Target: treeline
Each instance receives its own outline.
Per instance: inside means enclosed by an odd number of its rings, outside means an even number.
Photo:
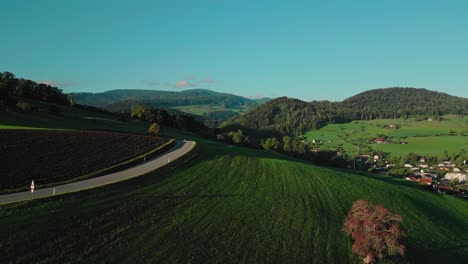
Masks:
[[[69,102],[67,95],[62,92],[62,90],[56,87],[46,84],[34,82],[34,81],[22,78],[16,78],[14,74],[9,72],[0,72],[0,104],[7,105],[15,105],[18,103],[18,99],[22,98],[29,99],[38,100],[51,103],[64,104],[68,104]]]
[[[243,146],[286,154],[298,158],[315,162],[315,163],[327,166],[342,167],[352,168],[352,164],[346,154],[339,151],[318,151],[317,145],[300,137],[291,137],[287,135],[280,137],[271,137],[261,138],[259,141],[255,139],[251,140],[248,134],[247,134],[241,129],[217,134],[217,139],[228,144]],[[358,166],[368,166],[363,163]],[[358,167],[354,164],[356,169],[364,169]]]
[[[130,118],[137,119],[149,122],[151,124],[155,123],[169,127],[193,132],[201,131],[204,127],[204,125],[197,121],[193,116],[181,114],[170,114],[167,110],[149,107],[139,106],[135,106],[132,110],[130,114]]]
[[[352,110],[350,118],[354,120],[364,120],[394,118],[420,116],[431,116],[435,117],[447,114],[453,114],[464,115],[468,114],[468,99],[449,95],[444,93],[415,88],[387,88],[383,89],[377,89],[364,92],[349,98],[340,103],[339,106]]]
[[[294,136],[299,135],[306,131],[319,128],[329,123],[344,122],[352,120],[345,116],[347,111],[336,107],[336,103],[326,102],[318,102],[308,103],[297,99],[293,99],[285,97],[279,97],[260,106],[248,113],[234,118],[230,121],[223,124],[222,127],[227,127],[231,128],[236,126],[266,131],[268,130],[277,132],[286,135],[290,135]]]
[[[288,135],[299,135],[307,131],[319,128],[332,123],[342,123],[354,120],[365,120],[385,118],[395,118],[415,116],[437,117],[448,114],[457,114],[464,115],[468,114],[468,99],[448,95],[423,89],[409,88],[388,88],[368,91],[352,97],[341,102],[315,101],[309,103],[285,97],[278,98],[256,108],[252,111],[244,115],[236,117],[221,126],[231,128],[237,126],[250,129],[267,130],[276,131]]]

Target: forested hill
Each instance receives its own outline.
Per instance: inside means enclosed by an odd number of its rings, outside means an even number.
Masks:
[[[137,104],[158,107],[167,107],[191,105],[205,105],[212,104],[230,106],[240,106],[248,104],[255,105],[258,103],[253,100],[239,96],[202,89],[191,89],[193,90],[174,91],[140,90],[113,90],[101,93],[74,93],[70,94],[77,103],[99,107],[104,107],[118,112],[127,111]]]
[[[329,122],[334,122],[335,115],[332,114],[335,108],[333,103],[320,102],[320,106],[330,106],[332,109],[326,109],[318,108],[315,104],[309,103],[296,99],[285,97],[281,97],[272,100],[258,107],[252,111],[243,115],[236,117],[229,122],[226,123],[222,126],[237,126],[248,128],[276,131],[285,134],[295,134],[299,131],[304,131],[313,128],[317,128],[320,126]]]
[[[327,124],[345,122],[353,120],[385,118],[397,118],[407,116],[420,116],[435,117],[447,114],[468,114],[468,99],[423,89],[409,88],[386,88],[367,91],[349,98],[341,102],[315,101],[309,103],[285,97],[278,98],[258,107],[246,114],[235,118],[225,123],[222,127],[233,127],[238,126],[253,129],[266,129],[292,135],[297,135],[309,130],[321,127]]]
[[[351,97],[340,103],[343,107],[351,109],[357,115],[352,118],[357,119],[394,118],[404,116],[439,116],[445,114],[468,114],[468,99],[449,95],[445,93],[436,92],[424,89],[412,88],[386,88],[380,89],[370,90]]]

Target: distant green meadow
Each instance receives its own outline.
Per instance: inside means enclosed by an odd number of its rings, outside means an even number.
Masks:
[[[231,111],[239,113],[243,113],[249,110],[245,107],[227,107],[227,108],[222,105],[189,105],[187,106],[180,106],[170,107],[173,109],[192,114],[200,116],[203,116],[211,112],[220,111]]]
[[[462,149],[468,150],[468,116],[462,117],[451,115],[443,116],[443,121],[436,121],[418,120],[414,118],[403,119],[386,119],[366,121],[354,121],[344,124],[334,124],[328,125],[318,130],[309,131],[305,136],[308,140],[321,140],[324,142],[319,146],[323,150],[334,150],[341,145],[349,154],[356,154],[363,150],[370,148],[395,155],[402,155],[412,152],[427,156],[441,156],[446,149],[449,153],[458,152]],[[372,140],[382,135],[389,137],[391,143],[377,144]],[[401,128],[389,128],[390,123]],[[401,141],[408,144],[400,144]]]

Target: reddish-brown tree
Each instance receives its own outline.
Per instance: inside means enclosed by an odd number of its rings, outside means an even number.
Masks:
[[[402,222],[402,218],[399,214],[394,214],[379,204],[375,206],[364,200],[356,200],[353,204],[345,220],[343,231],[350,235],[354,241],[352,247],[352,251],[363,258],[364,263],[373,263],[378,259],[399,254],[403,256],[405,252],[405,247],[400,240],[406,235],[400,228],[399,223]]]

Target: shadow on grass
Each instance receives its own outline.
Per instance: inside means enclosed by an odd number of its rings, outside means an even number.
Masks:
[[[429,201],[424,199],[420,199],[413,196],[406,195],[408,202],[413,203],[416,208],[429,218],[434,225],[443,229],[438,233],[446,234],[447,238],[443,240],[446,242],[449,241],[449,244],[430,245],[430,248],[421,248],[419,244],[412,244],[408,245],[408,258],[409,258],[416,262],[441,263],[468,263],[468,233],[462,231],[468,226],[466,222],[462,220],[463,216],[457,214],[448,208],[437,206]],[[460,227],[460,231],[456,234],[452,232],[452,234],[448,233],[444,227],[451,228],[451,230],[457,230],[456,227]],[[429,234],[436,230],[424,230]]]
[[[164,200],[167,199],[185,199],[202,198],[222,198],[233,197],[242,196],[242,194],[213,194],[211,195],[175,195],[161,196],[154,196],[153,198]]]

